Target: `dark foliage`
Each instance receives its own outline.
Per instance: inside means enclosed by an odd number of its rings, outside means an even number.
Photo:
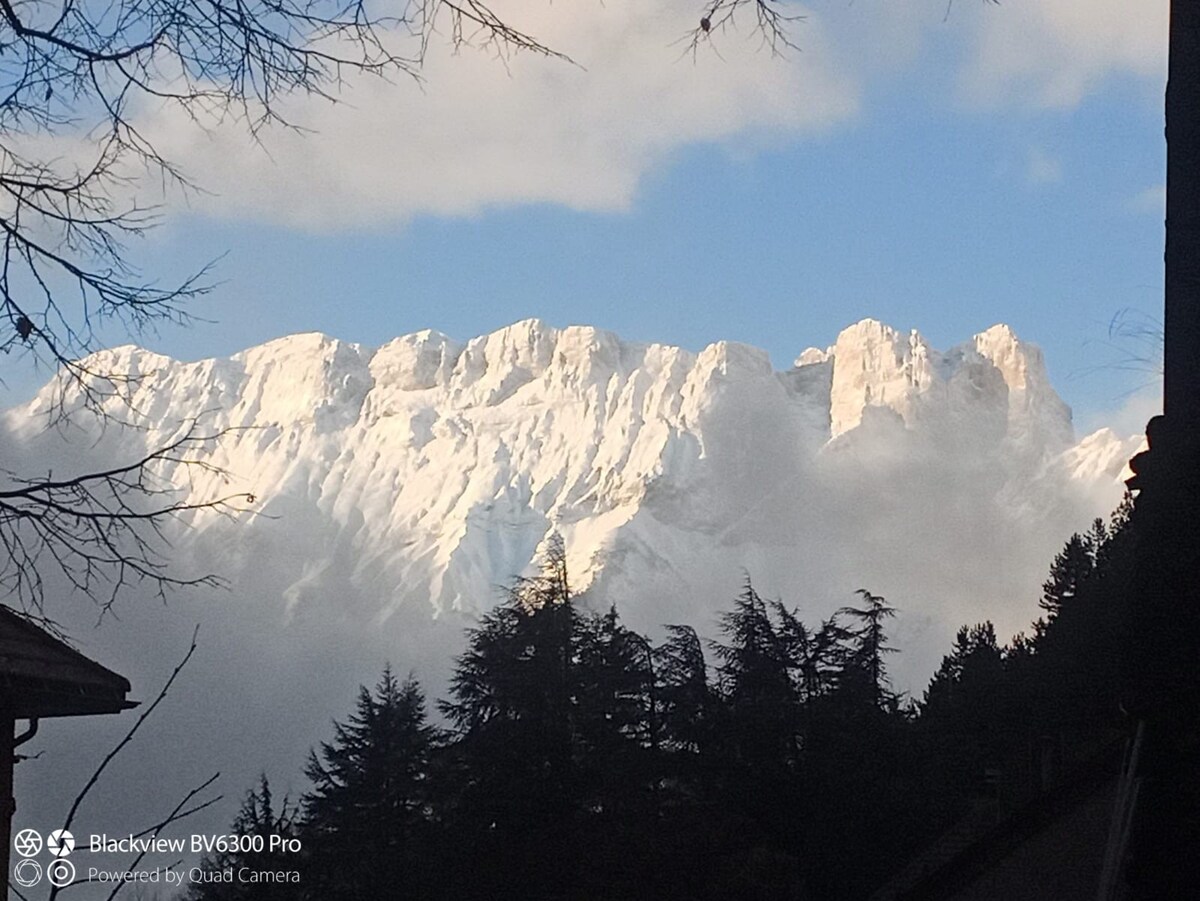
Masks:
[[[1129,724],[1123,710],[1122,632],[1134,553],[1127,504],[1112,519],[1070,539],[1054,561],[1042,601],[1046,617],[1004,646],[990,623],[962,627],[919,704],[895,694],[887,678],[888,621],[897,611],[882,597],[860,589],[858,602],[811,629],[784,603],[763,600],[749,580],[722,619],[710,662],[694,628],[674,624],[657,647],[623,625],[616,610],[592,613],[572,596],[562,542],[551,542],[541,576],[518,580],[503,603],[470,631],[441,711],[454,731],[443,735],[427,723],[420,688],[385,671],[373,693],[362,689],[355,712],[312,757],[300,816],[272,814],[266,784],[250,797],[234,829],[253,829],[272,822],[304,839],[304,898],[406,897],[472,899],[865,899],[926,845],[966,817],[996,818],[1051,789],[1060,774],[1121,736]]]
[[[433,801],[430,776],[431,758],[440,741],[439,732],[427,722],[424,696],[414,679],[400,683],[387,667],[373,692],[361,687],[354,712],[346,723],[335,723],[335,738],[311,753],[306,772],[314,787],[302,800],[302,835],[305,852],[305,890],[312,897],[332,899],[386,897],[393,885],[405,884],[424,891],[431,889],[437,874],[431,856],[436,846],[432,843]]]
[[[277,810],[267,777],[262,775],[258,787],[248,792],[228,835],[250,839],[249,845],[253,846],[255,837],[262,837],[264,847],[260,850],[254,847],[223,851],[206,858],[200,866],[207,873],[236,872],[244,868],[258,872],[294,869],[294,858],[277,848],[273,850],[268,845],[270,835],[288,839],[297,837],[297,809],[284,798]],[[298,897],[296,886],[285,883],[254,884],[235,880],[230,882],[216,881],[198,881],[185,893],[188,901],[291,901]]]

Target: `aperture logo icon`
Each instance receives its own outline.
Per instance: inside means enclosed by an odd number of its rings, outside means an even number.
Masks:
[[[46,878],[53,886],[61,888],[72,884],[75,879],[76,871],[72,862],[63,858],[59,858],[50,863],[46,869]]]
[[[14,869],[14,879],[19,886],[26,887],[31,887],[39,883],[42,877],[42,869],[38,861],[27,858],[18,862]]]
[[[17,833],[14,839],[14,848],[19,856],[27,858],[35,857],[41,852],[43,845],[42,835],[33,829],[23,829]]]
[[[64,829],[60,829],[52,832],[47,836],[46,843],[46,847],[50,854],[56,857],[66,857],[71,854],[75,847],[75,840],[72,833]]]

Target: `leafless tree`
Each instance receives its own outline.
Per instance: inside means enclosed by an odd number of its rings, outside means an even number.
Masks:
[[[135,113],[155,105],[175,106],[196,122],[235,116],[255,135],[268,123],[286,124],[278,101],[296,92],[333,99],[343,78],[350,73],[417,76],[430,41],[441,32],[453,43],[557,55],[532,37],[506,24],[478,0],[402,0],[386,5],[359,0],[0,0],[0,320],[0,351],[22,349],[84,380],[86,364],[78,361],[97,346],[95,326],[112,318],[134,333],[161,321],[187,321],[190,301],[212,288],[205,269],[177,284],[162,285],[145,277],[127,254],[127,243],[155,223],[156,210],[122,199],[124,183],[146,169],[168,182],[187,186],[186,175],[162,155],[140,127]]]
[[[794,26],[805,17],[793,11],[794,6],[786,0],[709,0],[702,9],[696,26],[683,38],[688,54],[696,55],[702,47],[711,46],[715,36],[722,36],[742,29],[759,39],[763,48],[776,55],[798,48],[791,35]]]
[[[24,478],[4,471],[9,486],[0,491],[0,589],[20,599],[46,625],[53,627],[53,621],[43,615],[44,573],[47,563],[65,577],[72,587],[95,599],[103,614],[110,612],[122,589],[133,584],[148,584],[161,596],[171,587],[219,584],[216,575],[182,576],[171,573],[164,554],[167,544],[163,526],[187,512],[204,509],[226,514],[248,499],[243,495],[215,498],[196,503],[181,498],[180,490],[160,470],[165,465],[211,472],[215,468],[206,460],[206,451],[221,434],[204,432],[193,420],[177,438],[136,459],[99,471],[63,477]]]
[[[349,75],[418,78],[431,41],[481,48],[502,57],[521,51],[566,60],[565,56],[499,17],[481,0],[64,0],[0,0],[0,352],[57,370],[62,393],[54,411],[59,423],[79,408],[111,418],[114,398],[129,397],[130,375],[104,370],[91,353],[100,348],[99,327],[110,321],[133,336],[164,323],[187,323],[195,300],[214,288],[207,266],[179,282],[163,284],[137,266],[129,246],[157,221],[158,209],[135,200],[136,186],[149,176],[166,187],[195,188],[139,124],[145,111],[172,107],[200,126],[233,118],[257,138],[266,125],[301,128],[285,117],[280,100],[291,93],[333,99]],[[216,437],[193,424],[182,438],[114,469],[56,477],[0,471],[0,588],[15,593],[21,607],[41,612],[44,566],[58,568],[74,587],[94,595],[105,610],[126,584],[149,581],[158,589],[211,580],[211,576],[176,577],[165,567],[163,526],[172,518],[201,507],[222,507],[229,499],[187,503],[158,475],[165,463],[205,468],[203,448]],[[785,29],[794,19],[780,0],[712,0],[700,13],[692,43],[735,28],[743,9],[772,52],[790,44]],[[66,405],[67,391],[82,403]]]
[[[58,828],[69,831],[81,806],[113,760],[132,743],[142,727],[163,702],[171,689],[197,650],[198,627],[193,633],[189,647],[153,699],[144,709],[122,738],[102,759],[73,800],[69,810]],[[215,773],[197,784],[183,794],[173,808],[155,823],[130,834],[135,839],[153,836],[221,801],[223,796],[209,793],[221,774]],[[81,876],[64,886],[51,885],[46,901],[55,901],[61,890],[97,880]],[[149,851],[142,850],[135,853],[124,869],[128,871],[136,870]],[[129,883],[117,881],[107,896],[108,901],[112,901]],[[23,901],[32,900],[9,880],[8,889]],[[171,870],[178,866],[182,861],[176,861],[164,867]]]
[[[134,335],[163,322],[187,322],[191,303],[212,288],[207,267],[176,284],[163,285],[144,274],[129,255],[129,244],[156,222],[157,210],[133,200],[132,181],[148,174],[187,189],[188,181],[139,128],[135,112],[156,104],[177,107],[194,120],[236,117],[254,134],[269,123],[282,123],[278,100],[296,92],[332,97],[348,73],[416,76],[430,40],[443,31],[450,42],[555,55],[531,37],[505,24],[477,0],[400,0],[391,16],[360,0],[0,0],[0,351],[58,369],[57,423],[73,411],[112,417],[111,399],[127,395],[129,375],[96,368],[97,328],[110,319]],[[233,498],[185,501],[161,473],[210,468],[204,451],[218,437],[192,422],[180,437],[131,461],[91,472],[51,475],[0,471],[0,584],[25,608],[41,613],[45,568],[55,569],[108,610],[122,587],[148,581],[159,593],[171,586],[213,582],[212,576],[176,576],[166,566],[163,529],[170,520],[197,508],[224,508]],[[82,403],[66,405],[68,393]]]

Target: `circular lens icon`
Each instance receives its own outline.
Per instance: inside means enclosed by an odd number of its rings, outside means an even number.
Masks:
[[[14,879],[19,886],[26,887],[31,887],[39,883],[42,877],[42,870],[40,865],[35,861],[31,859],[24,859],[17,864],[14,869]]]
[[[22,857],[33,857],[41,852],[43,845],[42,836],[35,829],[23,829],[17,833],[14,839],[14,847],[18,855]]]
[[[75,840],[72,834],[66,830],[61,829],[51,832],[46,839],[46,848],[54,857],[66,857],[75,849]]]
[[[69,885],[74,881],[76,874],[75,866],[68,860],[60,858],[50,863],[46,869],[46,878],[53,886],[61,888]]]

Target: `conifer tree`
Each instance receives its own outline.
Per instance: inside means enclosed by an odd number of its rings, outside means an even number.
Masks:
[[[573,605],[563,543],[556,537],[549,543],[539,576],[516,579],[504,603],[482,617],[478,626],[468,631],[468,648],[457,658],[448,698],[438,705],[455,728],[453,796],[449,800],[448,818],[454,844],[474,848],[474,869],[487,880],[475,884],[466,871],[455,874],[465,882],[458,891],[469,895],[538,898],[563,890],[578,878],[576,846],[582,788],[577,704],[582,691],[578,661],[584,621]]]
[[[701,640],[693,628],[685,625],[668,625],[668,639],[656,649],[659,711],[665,737],[672,751],[694,756],[711,744],[714,725],[713,720],[715,699],[708,681],[708,669]]]
[[[401,683],[388,666],[373,691],[360,687],[355,711],[345,723],[334,723],[335,737],[310,753],[306,774],[314,786],[302,799],[302,832],[306,847],[312,848],[305,887],[316,897],[333,899],[393,896],[397,890],[419,895],[432,878],[430,759],[440,740],[438,730],[427,722],[424,694],[413,677]]]
[[[980,693],[977,687],[980,682],[989,685],[995,682],[1002,669],[1001,652],[992,622],[988,621],[971,627],[962,626],[958,631],[950,654],[944,657],[925,694],[924,710],[927,714],[938,715],[942,712],[970,707]]]
[[[852,643],[840,678],[842,692],[862,693],[876,708],[897,700],[891,692],[885,664],[885,655],[897,651],[888,645],[885,626],[886,621],[896,615],[896,608],[889,606],[884,597],[872,594],[867,589],[860,589],[856,592],[862,600],[862,607],[846,606],[838,612],[858,622],[857,628],[851,627],[849,634]]]
[[[648,640],[622,625],[617,610],[613,607],[603,616],[580,616],[577,642],[573,657],[578,689],[575,706],[575,720],[578,736],[582,743],[581,754],[592,759],[589,764],[594,768],[617,769],[636,767],[635,761],[647,762],[649,756],[640,752],[656,750],[660,739],[653,652]]]
[[[1009,680],[993,624],[987,622],[959,629],[950,654],[946,655],[927,688],[921,710],[921,725],[931,747],[930,751],[947,809],[954,809],[967,798],[989,793],[988,774],[996,772],[1006,757],[1021,740],[1015,740],[1006,709]]]
[[[725,641],[713,646],[720,661],[718,670],[722,692],[730,722],[725,731],[732,741],[734,753],[741,764],[756,768],[794,767],[799,749],[799,696],[792,677],[798,663],[788,654],[794,642],[796,624],[791,618],[783,621],[792,634],[782,634],[772,619],[770,611],[747,577],[742,592],[735,602],[733,610],[722,614],[720,627]]]
[[[1094,533],[1086,537],[1076,533],[1071,536],[1061,552],[1057,554],[1052,564],[1049,577],[1043,585],[1043,597],[1038,603],[1051,619],[1058,615],[1064,606],[1077,596],[1094,571],[1096,547]],[[1104,526],[1098,519],[1097,524]]]
[[[216,874],[245,869],[256,872],[296,870],[302,860],[295,854],[271,849],[270,840],[272,836],[288,839],[297,837],[297,809],[284,798],[277,811],[267,776],[262,774],[257,787],[248,792],[229,830],[230,835],[248,839],[245,845],[218,852],[203,859],[200,866],[205,873]],[[304,883],[272,882],[251,883],[236,878],[230,882],[198,880],[192,882],[185,895],[187,901],[298,901],[304,897]]]

